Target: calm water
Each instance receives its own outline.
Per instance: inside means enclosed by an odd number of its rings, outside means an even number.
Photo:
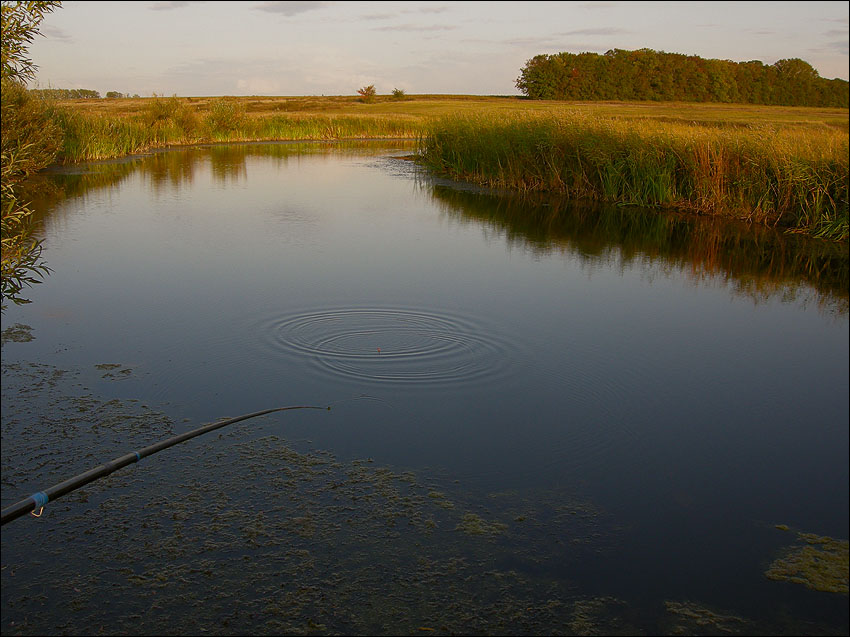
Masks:
[[[824,246],[769,231],[629,208],[580,206],[552,198],[516,199],[433,179],[401,157],[411,151],[401,144],[274,144],[193,148],[57,171],[41,187],[46,261],[54,272],[26,295],[33,303],[3,310],[2,506],[119,455],[210,421],[283,405],[332,405],[329,411],[293,411],[249,421],[151,457],[2,529],[3,633],[456,633],[665,634],[848,633],[847,597],[765,577],[772,562],[803,546],[799,532],[848,539],[848,271],[846,247]]]

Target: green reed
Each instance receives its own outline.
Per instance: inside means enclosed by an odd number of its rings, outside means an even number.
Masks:
[[[498,188],[523,191],[550,191],[583,198],[652,207],[676,207],[704,214],[735,217],[833,239],[848,238],[848,137],[845,132],[829,128],[762,125],[735,127],[713,127],[675,122],[622,120],[594,117],[564,111],[560,113],[447,117],[434,121],[420,142],[420,153],[428,166],[456,178]]]
[[[190,103],[175,97],[169,98],[157,97],[147,101],[141,112],[128,116],[94,114],[59,108],[54,112],[54,120],[63,132],[64,144],[59,154],[59,160],[66,163],[119,157],[166,146],[213,142],[275,141],[290,140],[333,140],[383,138],[416,138],[421,132],[421,119],[405,115],[278,114],[267,116],[249,116],[242,102],[227,98],[216,99],[202,111],[196,110]]]
[[[700,213],[735,217],[831,239],[848,238],[848,132],[823,124],[763,123],[724,125],[678,119],[620,117],[563,109],[512,112],[487,111],[477,116],[450,113],[439,118],[403,113],[270,112],[259,115],[250,113],[243,99],[217,98],[203,105],[190,99],[157,97],[145,100],[139,110],[129,114],[93,114],[58,107],[53,118],[65,135],[59,161],[74,162],[123,156],[166,146],[213,142],[395,138],[419,139],[421,153],[428,166],[456,178],[511,190],[559,192],[570,196],[652,207],[675,207]]]

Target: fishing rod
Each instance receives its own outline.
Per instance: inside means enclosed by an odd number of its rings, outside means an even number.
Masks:
[[[195,437],[238,422],[276,412],[301,409],[313,409],[330,410],[331,406],[323,407],[302,405],[281,407],[261,411],[209,424],[154,444],[137,451],[133,451],[44,490],[36,493],[2,510],[1,526],[29,512],[39,517],[46,504],[83,486],[108,475],[124,467],[137,462],[146,457]]]

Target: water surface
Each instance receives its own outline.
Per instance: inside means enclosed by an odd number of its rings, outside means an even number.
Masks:
[[[765,571],[806,533],[848,539],[848,282],[846,249],[740,225],[624,207],[583,205],[550,197],[517,198],[435,179],[401,157],[411,151],[399,144],[351,144],[260,144],[199,147],[58,170],[47,179],[39,205],[50,277],[27,293],[32,304],[6,307],[3,314],[3,506],[142,445],[217,419],[287,404],[332,405],[331,412],[286,412],[240,425],[152,457],[3,529],[3,633],[104,632],[318,633],[535,633],[847,633],[847,597],[765,577]]]

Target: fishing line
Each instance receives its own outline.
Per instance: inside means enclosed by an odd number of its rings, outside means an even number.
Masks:
[[[330,410],[331,406],[324,407],[304,405],[273,408],[209,424],[126,454],[42,491],[36,493],[2,510],[0,526],[29,512],[39,517],[46,504],[83,486],[108,475],[124,467],[137,462],[146,457],[195,437],[235,423],[260,416],[282,411],[303,409]]]

